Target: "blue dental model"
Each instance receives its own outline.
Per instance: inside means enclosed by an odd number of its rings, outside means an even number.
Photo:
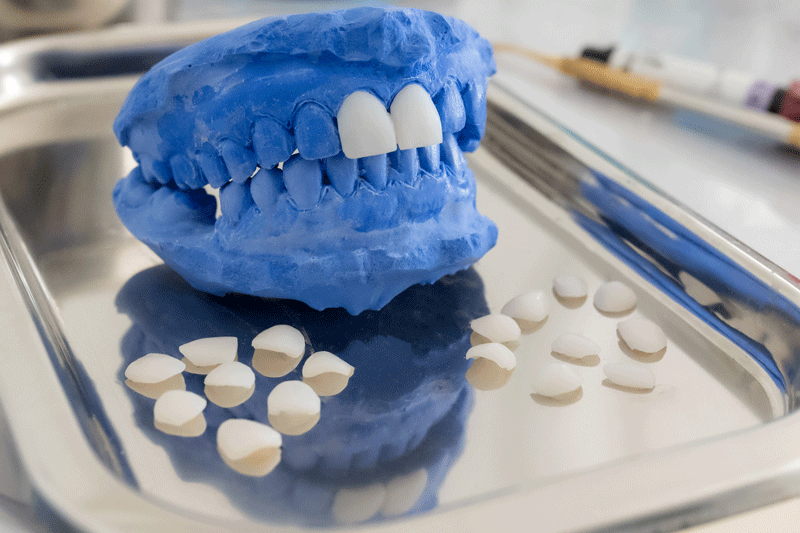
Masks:
[[[358,8],[342,11],[261,20],[185,48],[161,61],[134,86],[113,126],[120,143],[130,147],[139,165],[114,188],[114,204],[125,226],[194,287],[218,295],[234,292],[299,300],[316,309],[342,307],[353,314],[382,307],[409,285],[431,282],[469,266],[495,245],[498,228],[475,209],[475,181],[461,151],[474,151],[485,129],[486,82],[495,69],[490,45],[464,22],[417,9]],[[365,103],[344,110],[342,104],[356,92]],[[422,87],[415,98],[395,98],[411,85]],[[217,200],[203,189],[206,184],[219,189],[220,217],[216,217]]]

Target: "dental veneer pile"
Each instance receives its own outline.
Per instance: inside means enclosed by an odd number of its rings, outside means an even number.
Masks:
[[[207,404],[206,398],[186,390],[182,371],[206,375],[204,393],[209,400],[225,409],[242,404],[252,396],[255,390],[255,374],[251,368],[237,361],[238,340],[234,337],[214,337],[198,339],[180,346],[184,361],[165,354],[148,354],[130,363],[125,371],[126,383],[131,389],[156,401],[154,407],[154,423],[156,428],[167,434],[184,437],[201,436],[207,428],[203,412]],[[282,435],[300,435],[314,427],[320,418],[321,404],[319,396],[331,396],[343,391],[354,371],[352,366],[330,352],[317,352],[308,358],[303,368],[303,381],[286,380],[274,387],[267,398],[268,419],[272,427],[256,421],[241,419],[227,419],[217,430],[218,451],[224,462],[239,473],[251,476],[265,476],[277,466],[281,458]],[[254,348],[253,365],[256,369],[265,368],[270,371],[269,377],[282,377],[296,368],[304,356],[306,343],[302,333],[289,325],[276,325],[260,333],[251,341]]]
[[[466,375],[469,382],[478,390],[496,390],[508,383],[516,367],[516,357],[513,352],[519,345],[522,333],[532,333],[541,327],[549,314],[549,299],[544,291],[532,291],[513,298],[502,309],[500,313],[487,315],[472,321],[472,347],[465,357],[474,360]],[[551,353],[560,359],[573,364],[551,363],[542,368],[532,379],[533,391],[535,395],[567,403],[574,401],[576,392],[582,388],[582,380],[573,365],[594,366],[600,362],[601,347],[590,339],[575,333],[567,332],[560,335],[552,342]],[[645,359],[664,354],[667,346],[667,337],[659,326],[646,318],[631,317],[617,324],[617,334],[633,355]],[[603,370],[609,384],[620,390],[639,393],[652,391],[657,383],[652,371],[643,364],[626,361],[605,363]],[[593,303],[596,310],[607,317],[620,317],[632,313],[636,306],[636,293],[620,281],[610,281],[600,286],[595,293]],[[559,276],[553,280],[553,292],[560,303],[569,309],[575,309],[584,303],[588,293],[585,281],[575,276]]]

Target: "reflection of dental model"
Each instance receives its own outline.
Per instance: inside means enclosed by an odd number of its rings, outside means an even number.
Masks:
[[[295,328],[287,325],[276,325],[262,332],[253,339],[252,344],[254,350],[252,365],[255,370],[266,377],[282,377],[296,368],[299,364],[306,349],[306,343],[303,334]]]
[[[333,396],[345,389],[354,371],[354,367],[332,353],[325,351],[313,353],[306,361],[302,369],[303,381],[311,387],[318,396]]]
[[[331,511],[335,522],[342,525],[351,525],[364,522],[377,515],[383,505],[386,494],[386,487],[381,482],[365,486],[340,489],[335,495]]]
[[[225,408],[236,407],[251,397],[255,390],[255,376],[252,370],[245,364],[235,361],[222,364],[210,372],[204,380],[204,391],[208,399],[215,404]]]
[[[236,337],[226,336],[222,337],[213,337],[197,339],[188,343],[179,346],[179,350],[184,356],[183,362],[186,364],[186,371],[192,373],[206,375],[219,365],[237,360],[238,345],[238,341]]]
[[[479,390],[495,390],[505,385],[509,380],[516,365],[516,357],[505,345],[497,343],[486,343],[472,347],[467,351],[466,358],[475,360],[466,372],[466,378],[471,385]]]
[[[217,430],[217,448],[221,457],[226,464],[234,470],[244,475],[256,477],[265,476],[279,464],[281,457],[282,438],[280,433],[266,425],[255,421],[243,419],[230,419],[223,422]]]
[[[154,423],[156,428],[167,434],[185,437],[194,437],[204,434],[206,427],[206,422],[203,412],[207,404],[206,400],[200,396],[189,391],[173,390],[165,393],[157,399],[154,408]]]
[[[385,498],[380,512],[384,517],[400,516],[405,514],[410,511],[419,499],[423,492],[428,482],[428,473],[423,467],[407,474],[395,477],[386,483],[385,490]]]
[[[125,225],[195,287],[216,294],[232,292],[300,300],[315,308],[344,307],[352,313],[380,308],[406,287],[466,268],[495,245],[497,228],[475,210],[475,182],[461,151],[474,151],[485,129],[485,82],[495,69],[489,44],[462,21],[419,10],[388,8],[359,8],[350,10],[262,20],[185,48],[158,64],[136,84],[114,124],[119,141],[131,148],[139,166],[115,187],[114,203]],[[215,219],[216,200],[202,189],[206,184],[219,189],[221,218]]]
[[[268,415],[269,422],[277,430],[286,435],[299,435],[308,431],[316,425],[320,418],[321,403],[319,398],[310,386],[300,381],[284,381],[276,386],[270,393],[267,399]]]
[[[171,356],[164,354],[150,353],[132,362],[125,370],[126,385],[133,390],[149,398],[156,399],[169,390],[185,390],[185,381],[182,374],[186,366],[183,362]]]

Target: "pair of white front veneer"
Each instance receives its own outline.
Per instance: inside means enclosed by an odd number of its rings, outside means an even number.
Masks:
[[[349,95],[342,104],[337,115],[339,134],[342,150],[347,158],[355,159],[393,152],[398,148],[403,150],[435,145],[442,143],[443,138],[441,120],[431,97],[423,87],[417,84],[411,84],[403,88],[395,97],[388,113],[382,102],[371,93],[364,91],[357,91]]]

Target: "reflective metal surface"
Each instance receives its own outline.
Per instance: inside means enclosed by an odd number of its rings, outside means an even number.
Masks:
[[[491,90],[486,141],[469,161],[477,176],[479,209],[500,226],[499,245],[466,274],[404,295],[392,309],[356,319],[340,313],[315,313],[301,307],[246,298],[211,298],[188,288],[119,225],[110,200],[112,186],[133,164],[110,135],[110,124],[136,72],[160,53],[226,27],[206,26],[130,31],[38,41],[0,49],[12,62],[0,75],[0,241],[3,261],[0,270],[0,400],[37,495],[78,529],[89,531],[275,531],[349,523],[335,505],[343,488],[357,493],[355,508],[364,508],[397,477],[424,470],[428,478],[411,515],[363,524],[377,531],[490,530],[672,530],[798,493],[796,390],[798,289],[780,272],[707,225],[500,88]],[[122,382],[125,364],[147,351],[173,352],[178,344],[198,335],[234,333],[246,351],[251,335],[280,317],[304,328],[314,349],[359,353],[360,399],[377,407],[359,411],[343,396],[322,413],[331,415],[317,433],[285,442],[285,462],[274,474],[257,481],[232,474],[216,456],[213,432],[189,442],[160,434],[151,427],[150,401],[133,394]],[[618,278],[633,287],[639,298],[636,314],[660,323],[671,343],[663,357],[647,359],[625,351],[614,331],[619,318],[600,315],[589,301],[578,307],[561,305],[553,296],[548,321],[522,337],[511,382],[496,392],[473,391],[463,378],[469,319],[529,289],[549,290],[554,276],[566,273],[583,276],[592,292],[604,281]],[[652,368],[659,384],[651,394],[635,394],[604,384],[601,366],[575,366],[583,381],[582,395],[571,403],[551,402],[532,394],[531,378],[554,359],[549,348],[556,335],[578,332],[601,344],[603,362],[635,360]],[[230,416],[263,417],[263,399],[274,382],[260,379],[254,400],[240,411],[208,410],[210,424]],[[104,57],[109,66],[117,54],[128,67],[86,74],[79,59]],[[56,50],[70,67],[60,76],[44,75]]]

